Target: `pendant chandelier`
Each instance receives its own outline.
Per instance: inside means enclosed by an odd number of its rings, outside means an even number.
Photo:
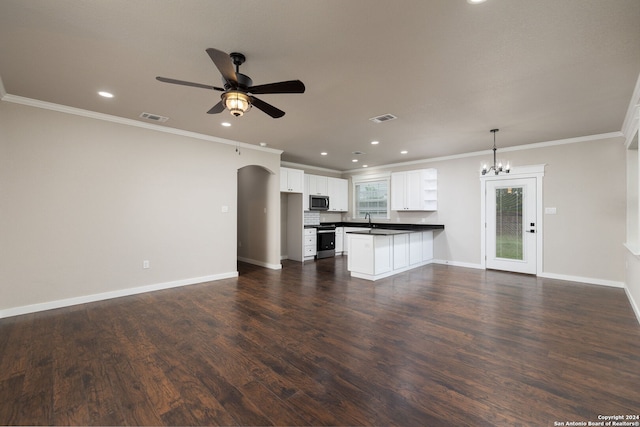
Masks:
[[[482,175],[486,174],[492,170],[495,172],[495,175],[499,175],[500,172],[509,173],[510,171],[510,166],[508,162],[503,167],[503,161],[497,162],[496,157],[497,150],[496,145],[496,134],[500,129],[493,129],[489,132],[493,133],[493,165],[489,167],[485,162],[482,167]]]

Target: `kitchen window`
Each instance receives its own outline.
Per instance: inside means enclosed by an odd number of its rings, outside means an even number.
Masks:
[[[354,192],[354,206],[355,218],[364,218],[366,213],[370,214],[371,218],[390,219],[390,207],[389,198],[390,178],[389,174],[358,178],[360,177],[353,177]]]

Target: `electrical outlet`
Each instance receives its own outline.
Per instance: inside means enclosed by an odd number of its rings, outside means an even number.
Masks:
[[[150,264],[149,260],[144,260],[143,263],[143,269],[148,269],[150,268]]]

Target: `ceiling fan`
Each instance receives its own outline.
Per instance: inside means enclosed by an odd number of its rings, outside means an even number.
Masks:
[[[273,118],[279,118],[285,115],[285,112],[255,97],[256,94],[299,93],[305,93],[305,85],[299,80],[285,81],[254,86],[251,78],[239,72],[239,66],[246,61],[246,57],[241,53],[234,52],[230,54],[209,47],[206,51],[222,76],[224,88],[157,76],[157,80],[163,82],[200,88],[219,91],[223,92],[220,101],[209,110],[207,114],[216,114],[228,109],[233,116],[240,117],[253,106],[264,112]]]

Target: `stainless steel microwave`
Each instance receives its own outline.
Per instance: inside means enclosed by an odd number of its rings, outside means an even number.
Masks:
[[[325,211],[329,209],[329,197],[327,196],[309,195],[309,210]]]

